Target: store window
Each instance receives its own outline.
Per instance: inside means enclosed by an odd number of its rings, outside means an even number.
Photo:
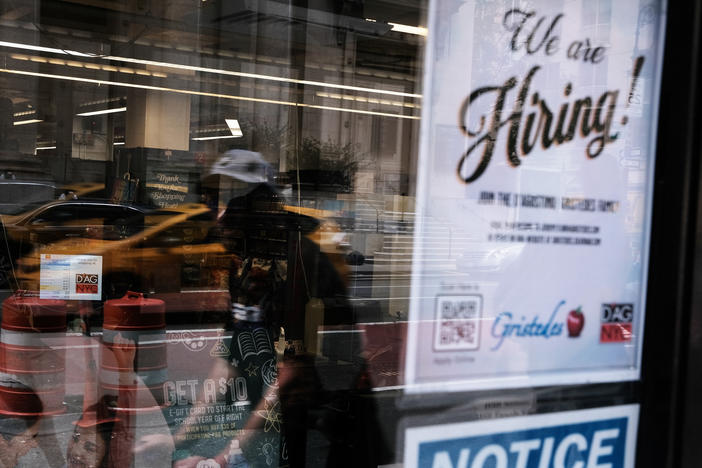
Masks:
[[[313,1],[145,0],[0,0],[0,301],[0,463],[4,466],[350,467],[429,466],[435,467],[632,466],[639,408],[633,391],[616,386],[640,375],[665,2],[452,1],[334,0]],[[577,398],[550,394],[591,383],[604,384],[602,394],[583,389]]]
[[[1,276],[3,295],[0,403],[3,466],[375,466],[393,462],[394,428],[384,424],[371,388],[399,384],[402,321],[407,319],[406,278],[396,285],[395,271],[407,272],[411,249],[401,253],[399,271],[390,238],[410,245],[413,206],[411,196],[417,151],[425,3],[406,5],[337,1],[309,4],[204,0],[100,2],[72,1],[1,2],[0,199],[3,229]]]

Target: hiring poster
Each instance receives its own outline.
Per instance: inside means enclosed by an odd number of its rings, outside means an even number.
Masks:
[[[637,404],[482,421],[412,427],[405,431],[404,467],[465,468],[500,467],[504,468],[577,467],[586,467],[634,468],[639,408]]]
[[[656,0],[491,2],[474,0],[430,1],[429,34],[426,52],[410,314],[405,366],[407,392],[462,390],[629,380],[638,379],[641,355],[656,132],[665,3]]]

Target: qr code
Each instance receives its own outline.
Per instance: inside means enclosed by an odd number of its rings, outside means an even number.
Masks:
[[[436,312],[434,346],[434,350],[475,350],[479,348],[480,316],[482,301],[481,296],[469,295],[471,296],[438,296],[436,303]]]

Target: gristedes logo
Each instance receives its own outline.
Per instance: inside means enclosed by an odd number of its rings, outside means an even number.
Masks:
[[[80,273],[76,275],[76,294],[97,294],[98,292],[99,274],[94,274]]]
[[[548,339],[562,335],[567,322],[557,316],[567,301],[561,300],[548,316],[537,313],[527,314],[520,314],[507,311],[499,313],[492,324],[491,335],[498,340],[491,350],[495,351],[501,347],[505,340],[537,338]],[[574,317],[569,320],[569,335],[574,338],[578,337],[584,325],[584,318],[579,307],[573,313]]]
[[[634,305],[631,303],[609,303],[601,305],[601,322],[600,343],[630,342],[632,338],[632,325],[634,314]]]

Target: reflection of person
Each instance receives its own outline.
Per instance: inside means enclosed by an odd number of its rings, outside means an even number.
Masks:
[[[78,322],[83,333],[83,337],[86,344],[83,349],[85,362],[83,397],[83,412],[80,419],[76,422],[73,434],[67,449],[67,468],[93,467],[98,468],[107,466],[107,455],[114,423],[117,419],[108,417],[107,412],[108,405],[103,401],[98,401],[97,380],[97,363],[92,351],[93,339],[90,335],[88,324],[93,313],[91,303],[87,301],[80,301],[79,306],[80,318]]]
[[[74,432],[68,446],[67,468],[99,468],[105,465],[105,457],[109,444],[112,431],[112,423],[103,424],[76,425]]]
[[[282,197],[268,182],[269,167],[258,154],[249,152],[230,152],[214,165],[212,174],[235,179],[233,196],[210,234],[211,239],[225,245],[234,258],[229,273],[229,286],[235,321],[228,356],[216,362],[208,377],[214,381],[240,378],[245,381],[249,404],[244,420],[236,426],[238,433],[224,443],[218,453],[191,452],[175,463],[177,467],[232,466],[233,459],[242,460],[242,453],[249,467],[306,466],[308,455],[315,465],[365,467],[387,462],[385,446],[380,435],[373,404],[359,397],[364,364],[357,341],[344,354],[346,364],[334,365],[343,356],[325,345],[330,355],[329,364],[319,367],[314,354],[296,351],[278,335],[282,326],[288,339],[302,339],[305,334],[305,320],[312,304],[324,308],[321,324],[342,325],[351,324],[351,312],[343,279],[330,260],[306,235],[318,226],[317,220],[285,211]],[[306,454],[308,430],[318,430],[328,439],[327,447],[313,454]],[[187,444],[180,441],[185,434],[192,433],[195,420],[189,417],[175,432],[176,452]],[[143,438],[140,450],[148,450],[162,442],[156,437]],[[207,406],[206,398],[201,395],[196,406]],[[272,344],[280,342],[274,351]]]
[[[305,325],[316,307],[323,308],[321,325],[351,325],[352,317],[343,276],[328,256],[321,252],[320,246],[306,235],[318,227],[318,220],[288,212],[284,209],[283,198],[265,181],[251,175],[267,174],[266,168],[257,165],[254,158],[249,155],[244,176],[237,176],[236,166],[228,171],[225,164],[218,165],[218,171],[245,182],[237,196],[231,199],[219,220],[216,235],[242,262],[231,270],[229,283],[232,300],[246,306],[258,306],[264,315],[269,334],[274,340],[282,326],[285,330],[287,339],[302,339],[305,335]],[[306,436],[309,429],[320,430],[329,440],[328,466],[376,466],[384,459],[384,447],[375,416],[375,408],[369,399],[359,398],[358,389],[366,365],[360,354],[360,342],[351,342],[344,351],[324,343],[324,350],[331,363],[343,358],[348,363],[318,367],[314,354],[287,352],[278,362],[278,379],[277,400],[281,414],[281,463],[292,466],[304,466],[306,462]],[[245,269],[248,264],[264,266],[257,272]],[[275,269],[282,264],[286,265],[283,272]],[[241,443],[246,456],[246,444]],[[308,347],[313,347],[312,343],[303,343]],[[315,330],[307,336],[317,335]]]
[[[211,382],[233,382],[228,391],[226,404],[220,401],[207,401],[201,395],[190,415],[206,414],[205,408],[227,408],[237,432],[236,436],[217,441],[187,436],[200,433],[202,426],[197,417],[187,418],[174,434],[177,449],[175,465],[179,468],[201,466],[211,458],[213,466],[224,466],[237,456],[245,460],[248,466],[277,466],[280,458],[281,433],[280,404],[278,397],[278,365],[274,348],[274,332],[284,319],[287,266],[286,230],[289,226],[280,224],[282,212],[274,189],[265,183],[253,183],[246,191],[246,184],[239,184],[236,190],[241,190],[229,203],[217,226],[210,233],[210,238],[226,246],[235,259],[230,267],[228,280],[233,316],[232,336],[227,354],[216,361],[208,377]],[[139,449],[146,450],[159,444],[158,437],[145,437]],[[253,164],[245,164],[242,169],[249,173],[256,169]],[[266,237],[260,235],[265,230]]]

